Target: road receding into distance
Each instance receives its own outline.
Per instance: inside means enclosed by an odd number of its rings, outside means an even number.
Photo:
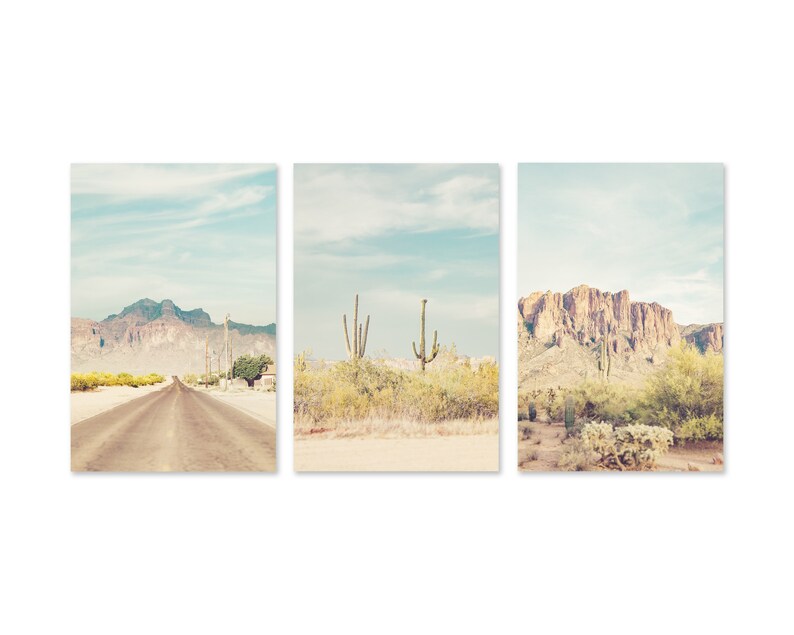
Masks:
[[[276,471],[275,430],[251,416],[187,386],[175,378],[169,387],[141,397],[76,424],[71,429],[72,471],[149,472],[173,472],[206,471],[213,472]]]

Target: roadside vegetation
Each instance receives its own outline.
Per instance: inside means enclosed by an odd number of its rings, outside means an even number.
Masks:
[[[487,431],[498,431],[498,365],[492,362],[484,362],[474,367],[468,359],[459,358],[453,345],[452,349],[440,348],[436,353],[433,365],[427,365],[425,371],[394,368],[385,361],[359,357],[344,361],[310,367],[302,354],[295,359],[294,408],[296,432],[309,434],[314,430],[346,431],[398,428],[431,434],[435,428],[438,433],[455,434],[481,432],[485,421],[493,421]]]
[[[266,354],[258,355],[259,356],[245,354],[236,358],[233,363],[233,370],[231,374],[227,371],[226,373],[214,371],[210,374],[208,379],[204,374],[190,373],[183,375],[181,379],[186,385],[195,386],[204,386],[206,381],[211,386],[218,386],[225,373],[226,379],[239,378],[245,379],[249,387],[253,387],[255,381],[261,379],[263,373],[274,363],[272,358]]]
[[[249,387],[253,387],[255,381],[260,379],[262,375],[273,363],[273,359],[265,354],[255,356],[246,354],[241,356],[234,360],[233,367],[233,377],[245,379]]]
[[[194,386],[204,385],[206,381],[205,375],[198,375],[194,373],[187,373],[180,379],[185,385]],[[209,377],[209,386],[215,386],[220,384],[220,375],[216,373],[212,373]]]
[[[71,373],[71,391],[86,391],[93,390],[101,386],[128,386],[136,388],[142,386],[154,385],[165,381],[165,377],[155,373],[134,376],[128,373],[122,373],[116,374],[100,372],[93,372],[89,373]]]

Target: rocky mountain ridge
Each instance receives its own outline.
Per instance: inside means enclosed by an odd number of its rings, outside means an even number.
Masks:
[[[534,292],[518,301],[519,369],[519,384],[540,383],[551,385],[574,383],[596,375],[602,342],[607,347],[610,358],[612,375],[620,380],[637,382],[663,362],[669,350],[683,339],[695,345],[703,352],[722,352],[724,327],[721,323],[683,326],[676,323],[670,310],[657,303],[633,302],[625,290],[614,293],[582,285],[563,293]]]
[[[151,372],[182,375],[187,372],[203,372],[206,344],[214,361],[223,353],[224,325],[214,323],[202,308],[184,311],[169,299],[158,302],[145,298],[100,321],[81,318],[71,318],[71,352],[73,372],[97,371],[142,373]],[[230,321],[229,327],[234,355],[266,353],[275,358],[275,341],[276,325],[254,326]]]

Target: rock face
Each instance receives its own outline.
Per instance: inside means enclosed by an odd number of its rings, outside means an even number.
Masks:
[[[583,284],[565,293],[534,292],[518,301],[519,356],[519,384],[551,377],[550,384],[575,382],[596,374],[599,349],[603,340],[609,350],[613,375],[627,381],[636,381],[651,371],[663,361],[670,348],[677,345],[682,338],[695,344],[702,351],[722,352],[723,324],[680,326],[675,323],[672,312],[657,303],[631,302],[628,291],[606,292]]]
[[[712,351],[721,353],[723,349],[724,327],[722,323],[712,323],[714,324],[679,326],[682,336],[688,342],[696,346],[701,352]]]
[[[214,324],[207,313],[200,309],[183,311],[170,300],[156,302],[147,298],[126,307],[118,314],[112,314],[100,322],[81,318],[71,318],[72,371],[77,372],[93,371],[143,373],[153,372],[182,375],[188,372],[203,373],[205,366],[205,345],[206,341],[213,361],[213,368],[217,368],[218,357],[223,355],[224,325]],[[275,324],[255,326],[229,322],[234,357],[243,354],[267,354],[275,358]]]
[[[519,313],[532,337],[560,345],[566,337],[580,344],[595,343],[606,337],[614,352],[621,353],[628,351],[651,353],[661,347],[668,348],[680,341],[680,334],[671,311],[656,303],[631,302],[628,291],[613,293],[581,285],[565,293],[536,292],[518,302]]]

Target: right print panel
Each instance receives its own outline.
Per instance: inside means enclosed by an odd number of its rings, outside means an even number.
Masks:
[[[723,469],[723,362],[724,172],[722,164],[520,164],[518,178],[518,466],[521,471],[718,471]]]

